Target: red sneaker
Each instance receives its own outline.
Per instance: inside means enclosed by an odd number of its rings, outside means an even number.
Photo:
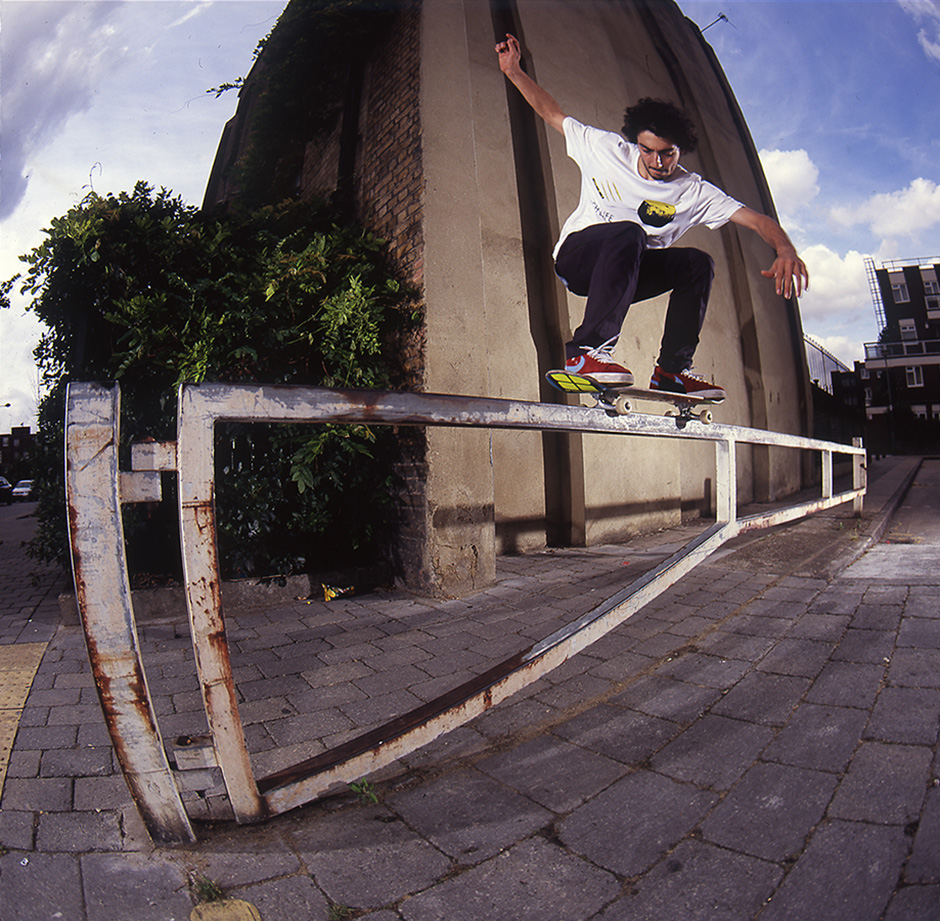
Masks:
[[[692,395],[716,402],[723,401],[727,395],[721,387],[687,371],[676,373],[667,372],[657,365],[650,381],[650,389],[655,390],[675,393]]]
[[[613,361],[613,351],[616,341],[616,337],[597,347],[582,347],[583,351],[581,355],[567,359],[565,366],[566,371],[573,374],[578,374],[589,377],[603,384],[613,384],[631,386],[634,382],[634,376],[628,369]]]

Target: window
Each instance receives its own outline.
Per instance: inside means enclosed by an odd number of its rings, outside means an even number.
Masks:
[[[909,291],[906,283],[900,282],[896,283],[892,283],[892,291],[893,299],[896,304],[901,303],[906,303],[910,301]]]
[[[940,295],[940,283],[935,280],[925,280],[924,283],[925,293],[928,295]]]
[[[860,370],[860,375],[861,379],[865,380],[869,380],[870,374],[869,370],[866,366],[862,366]]]
[[[906,379],[908,387],[920,387],[924,386],[922,369],[920,366],[906,367]]]
[[[902,340],[909,341],[918,339],[917,338],[916,322],[912,319],[901,319],[899,322],[900,331]]]

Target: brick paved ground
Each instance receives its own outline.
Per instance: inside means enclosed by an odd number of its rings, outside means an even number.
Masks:
[[[601,641],[508,701],[373,778],[380,803],[363,806],[351,793],[327,799],[250,829],[222,821],[199,823],[200,843],[189,849],[152,849],[115,767],[77,627],[64,625],[52,637],[21,721],[0,806],[0,904],[3,918],[101,919],[188,918],[187,872],[197,869],[258,908],[265,920],[327,917],[331,904],[355,907],[374,921],[442,919],[784,919],[803,918],[902,921],[940,917],[940,666],[940,583],[934,567],[905,568],[904,544],[883,544],[846,569],[914,464],[890,461],[879,466],[862,529],[840,509],[719,553]],[[468,598],[441,604],[395,592],[237,611],[227,620],[241,707],[255,770],[261,775],[335,744],[470,677],[597,604],[687,539],[687,529],[617,547],[556,551],[500,560],[498,585]],[[205,731],[186,627],[166,618],[141,626],[142,651],[165,740]],[[225,818],[227,806],[216,768],[178,772],[188,808],[196,818]],[[21,608],[0,611],[1,642],[32,642],[44,618],[25,619]],[[917,482],[937,482],[937,464],[926,463]],[[52,620],[48,590],[36,605]]]

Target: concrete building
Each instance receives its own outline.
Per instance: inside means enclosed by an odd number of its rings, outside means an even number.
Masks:
[[[867,415],[874,438],[886,443],[886,450],[937,448],[940,431],[940,256],[926,259],[893,260],[876,267],[873,260],[867,259],[867,269],[878,324],[882,331],[878,342],[865,344],[865,361],[862,370]]]
[[[857,393],[855,372],[809,336],[805,336],[804,341],[813,402],[813,436],[819,439],[851,444],[854,438],[864,436],[865,416]]]
[[[390,252],[423,293],[426,320],[415,377],[424,391],[533,400],[564,400],[544,383],[544,372],[562,361],[563,345],[582,315],[583,300],[568,294],[552,270],[551,250],[561,225],[578,200],[579,168],[566,156],[563,138],[542,125],[499,71],[493,45],[508,31],[521,38],[527,70],[576,118],[599,127],[618,131],[624,107],[644,95],[671,99],[688,109],[699,129],[700,149],[682,162],[752,208],[773,215],[775,210],[748,129],[715,55],[698,28],[669,0],[418,0],[400,3],[368,44],[368,53],[345,70],[328,91],[332,98],[310,97],[305,102],[319,113],[332,101],[335,118],[320,119],[291,166],[297,195],[351,194],[362,219],[390,241]],[[592,436],[429,429],[413,447],[400,548],[404,579],[422,591],[455,596],[491,581],[497,554],[558,545],[591,545],[675,525],[686,515],[709,514],[713,505],[714,455],[708,446]],[[808,435],[812,430],[812,408],[797,301],[780,299],[759,272],[773,262],[773,252],[755,235],[729,225],[719,231],[695,230],[682,241],[711,253],[718,269],[695,369],[725,386],[729,397],[715,415],[722,422]],[[272,41],[245,82],[238,112],[225,131],[205,199],[211,207],[237,193],[237,163],[251,136],[251,111],[259,109],[265,74],[277,65]],[[739,501],[769,500],[798,490],[807,474],[791,451],[741,449],[738,464]],[[661,336],[666,297],[633,307],[616,354],[641,380],[651,372]]]

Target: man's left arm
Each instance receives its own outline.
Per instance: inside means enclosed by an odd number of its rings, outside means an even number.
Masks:
[[[761,274],[766,277],[775,279],[776,293],[788,298],[795,292],[798,297],[808,288],[809,278],[807,269],[785,231],[777,222],[768,216],[755,211],[747,207],[741,207],[729,218],[734,223],[752,230],[776,251],[776,259],[769,270],[762,270]]]

